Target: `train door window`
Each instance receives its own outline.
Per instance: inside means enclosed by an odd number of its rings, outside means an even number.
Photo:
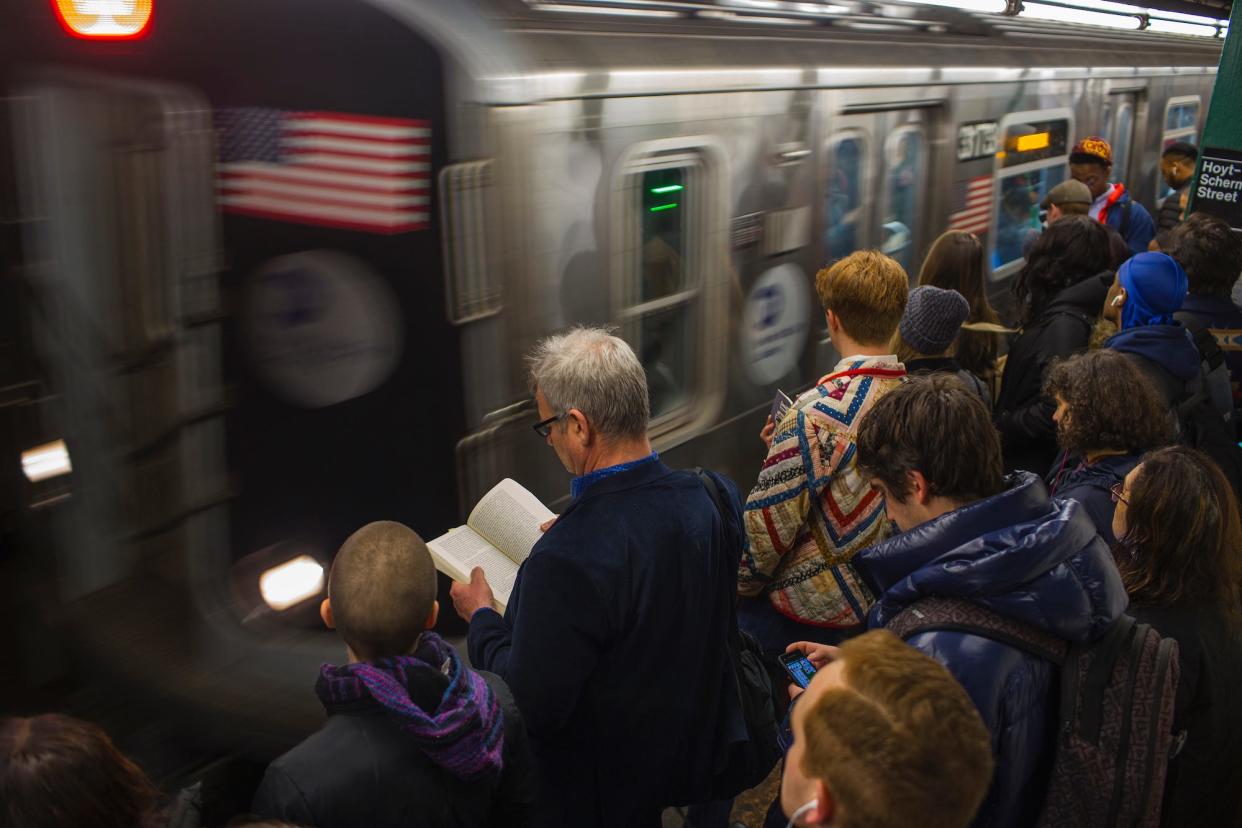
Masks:
[[[861,246],[866,236],[866,212],[863,199],[863,184],[867,161],[865,140],[861,132],[851,131],[835,137],[830,144],[825,206],[824,247],[829,262],[848,255]]]
[[[1124,100],[1117,108],[1114,136],[1112,143],[1113,157],[1113,180],[1127,181],[1134,126],[1134,105],[1128,100]]]
[[[1040,233],[1040,203],[1049,190],[1066,178],[1072,123],[1067,110],[1017,113],[1006,117],[1001,123],[1002,149],[997,153],[996,230],[992,240],[991,262],[994,279],[1006,275],[1019,267],[1023,257],[1023,248]]]
[[[916,249],[916,233],[918,225],[918,213],[925,168],[925,141],[922,129],[916,126],[906,126],[898,129],[889,136],[885,148],[886,173],[881,228],[881,250],[895,259],[909,272]]]
[[[1198,137],[1198,125],[1201,102],[1199,96],[1172,97],[1167,103],[1162,134],[1161,153],[1174,143],[1183,142],[1197,145]],[[1161,172],[1157,169],[1157,191],[1162,199],[1172,192],[1165,181]]]
[[[631,154],[613,191],[621,236],[612,287],[614,317],[638,355],[647,375],[653,434],[665,433],[694,417],[696,397],[715,386],[715,359],[706,344],[712,337],[711,275],[716,268],[710,260],[714,252],[706,242],[716,224],[727,226],[727,217],[718,221],[718,188],[715,178],[720,167],[705,148],[654,142]]]

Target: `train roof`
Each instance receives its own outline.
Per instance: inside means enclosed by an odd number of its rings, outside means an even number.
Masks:
[[[433,37],[455,52],[475,86],[472,99],[501,104],[542,100],[749,89],[883,86],[1160,75],[1215,72],[1224,38],[1118,29],[977,12],[896,0],[539,0],[451,0],[447,3],[405,0],[367,0],[425,28],[429,16],[438,20]]]

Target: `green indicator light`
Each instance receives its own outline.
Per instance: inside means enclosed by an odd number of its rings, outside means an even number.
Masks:
[[[656,212],[665,211],[671,209],[677,208],[679,204],[675,202],[668,204],[655,206],[650,208],[650,212]]]
[[[683,185],[675,185],[668,185],[650,189],[650,192],[654,194],[665,194],[675,192],[679,192],[684,189]]]

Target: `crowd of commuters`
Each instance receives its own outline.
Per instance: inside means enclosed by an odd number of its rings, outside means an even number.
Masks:
[[[1110,146],[1087,138],[1070,155],[1072,177],[1047,193],[1048,226],[1031,238],[1015,285],[1012,333],[987,301],[984,248],[973,234],[949,231],[932,245],[914,288],[900,263],[876,251],[855,252],[819,271],[815,285],[839,361],[759,434],[767,454],[746,497],[720,474],[669,469],[647,439],[651,396],[643,366],[627,343],[603,329],[577,328],[541,341],[529,358],[540,433],[570,476],[571,503],[550,522],[519,572],[503,615],[481,568],[451,590],[453,610],[468,623],[467,660],[434,632],[439,612],[434,565],[421,537],[398,522],[369,523],[346,540],[332,564],[320,616],[343,642],[343,664],[323,666],[314,688],[328,715],[322,729],[270,764],[253,800],[254,825],[658,826],[667,807],[686,806],[689,826],[726,827],[732,799],[779,767],[768,825],[968,827],[1048,825],[1117,791],[1142,825],[1235,825],[1242,819],[1242,710],[1230,698],[1242,679],[1242,524],[1235,490],[1242,313],[1228,298],[1242,268],[1242,244],[1220,219],[1159,207],[1160,239],[1151,216],[1110,179]],[[0,719],[0,826],[197,826],[199,790],[166,796],[93,725],[61,716]],[[1065,734],[1076,734],[1091,682],[1064,681],[1078,661],[1129,664],[1106,675],[1148,675],[1141,660],[1109,662],[1150,640],[1159,647],[1153,687],[1171,691],[1131,712],[1101,703],[1099,717],[1124,716],[1128,737],[1120,748],[1096,733],[1112,774],[1061,785],[1073,764]],[[1185,187],[1193,148],[1170,146],[1163,169],[1171,188]],[[775,680],[781,659],[803,656],[815,671],[808,683]]]

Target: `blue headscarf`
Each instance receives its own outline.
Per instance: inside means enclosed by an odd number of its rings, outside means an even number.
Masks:
[[[1181,308],[1188,289],[1187,277],[1182,267],[1172,258],[1164,253],[1144,252],[1133,256],[1120,267],[1118,274],[1121,284],[1125,289],[1127,298],[1122,310],[1122,330],[1144,326],[1173,324],[1173,313]]]

